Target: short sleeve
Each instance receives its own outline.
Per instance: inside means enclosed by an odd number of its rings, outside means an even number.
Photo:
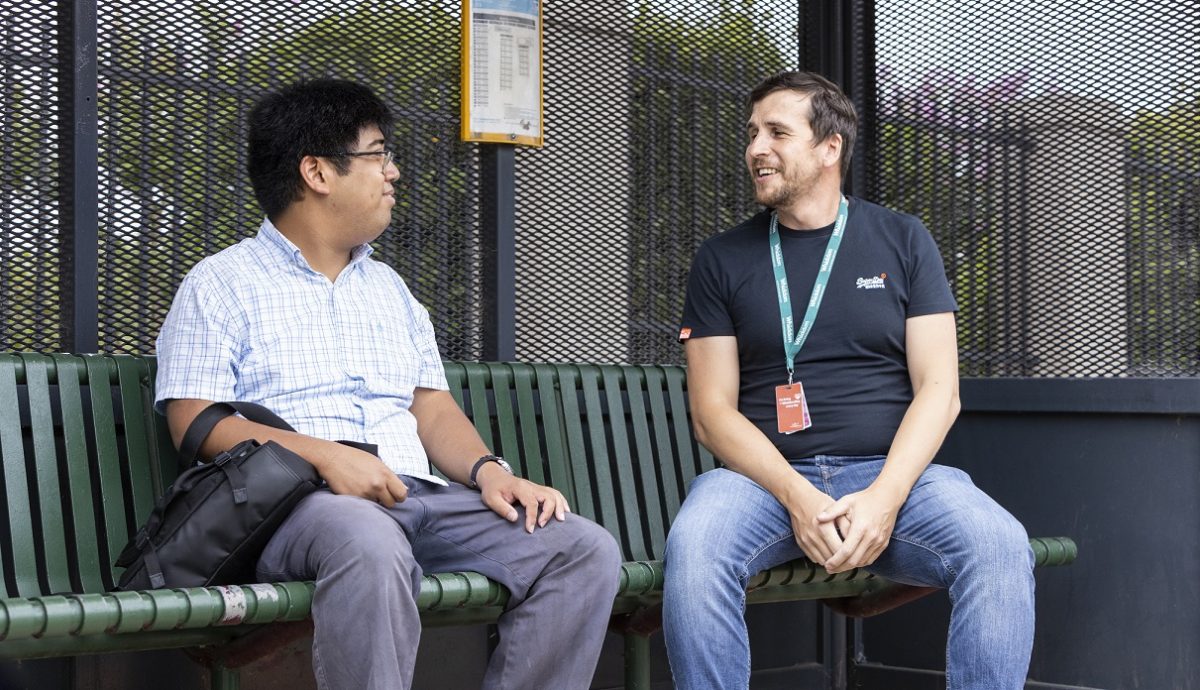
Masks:
[[[958,308],[948,281],[942,257],[930,232],[920,221],[913,219],[915,227],[910,234],[910,252],[909,297],[906,312],[906,318],[936,313],[955,312]]]
[[[399,284],[411,330],[412,342],[420,360],[417,387],[439,390],[448,390],[444,368],[436,340],[435,332],[427,310],[416,299],[408,289],[403,280],[393,270],[392,274]]]
[[[179,288],[157,339],[157,369],[155,410],[165,415],[165,402],[174,399],[198,399],[218,401],[235,399],[236,372],[235,367],[239,341],[236,317],[229,308],[229,297],[216,287],[219,282],[205,270],[202,262],[186,276]]]
[[[689,276],[679,337],[680,341],[695,337],[735,335],[734,323],[728,307],[728,281],[721,269],[718,255],[710,241],[702,244],[693,261]]]

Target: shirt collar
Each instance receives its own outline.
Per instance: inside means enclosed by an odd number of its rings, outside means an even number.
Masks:
[[[264,218],[257,237],[258,241],[277,252],[281,252],[288,260],[304,269],[313,270],[298,247],[278,230],[268,218]],[[356,265],[371,255],[374,250],[369,244],[363,244],[352,249],[350,265]]]

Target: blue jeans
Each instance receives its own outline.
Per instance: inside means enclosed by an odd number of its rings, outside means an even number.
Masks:
[[[946,663],[948,689],[1009,690],[1024,687],[1034,635],[1033,555],[1023,526],[957,469],[931,464],[919,479],[898,514],[890,544],[867,570],[896,582],[948,588],[952,607]],[[723,468],[700,475],[694,482],[668,537],[665,559],[664,630],[674,680],[681,690],[749,687],[750,653],[744,614],[746,582],[758,572],[804,555],[794,538],[788,511],[767,491],[744,476]],[[883,458],[819,456],[792,463],[794,468],[819,489],[836,499],[868,487],[883,468]]]

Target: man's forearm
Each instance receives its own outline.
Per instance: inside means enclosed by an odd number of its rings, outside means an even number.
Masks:
[[[897,497],[902,504],[912,487],[936,454],[958,414],[959,406],[956,390],[949,386],[930,385],[925,387],[914,396],[896,433],[888,453],[884,468],[874,484]]]
[[[411,410],[418,420],[418,435],[430,461],[451,480],[469,486],[471,470],[479,458],[492,452],[483,442],[474,426],[446,391],[418,389]]]
[[[696,412],[694,416],[697,439],[711,452],[731,469],[751,479],[768,491],[785,505],[791,505],[793,501],[814,497],[820,491],[793,469],[775,446],[758,428],[736,409],[724,408]]]
[[[242,417],[231,415],[218,422],[202,444],[200,450],[200,459],[207,460],[245,440],[252,439],[260,443],[274,441],[301,456],[320,471],[321,463],[326,456],[325,447],[329,442],[299,433],[284,430],[253,422]],[[179,448],[188,427],[199,413],[212,402],[192,399],[171,400],[166,411],[174,445]]]

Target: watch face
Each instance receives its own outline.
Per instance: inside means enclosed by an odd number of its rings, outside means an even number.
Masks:
[[[495,460],[505,471],[511,474],[513,473],[511,466],[502,458],[496,456]]]

